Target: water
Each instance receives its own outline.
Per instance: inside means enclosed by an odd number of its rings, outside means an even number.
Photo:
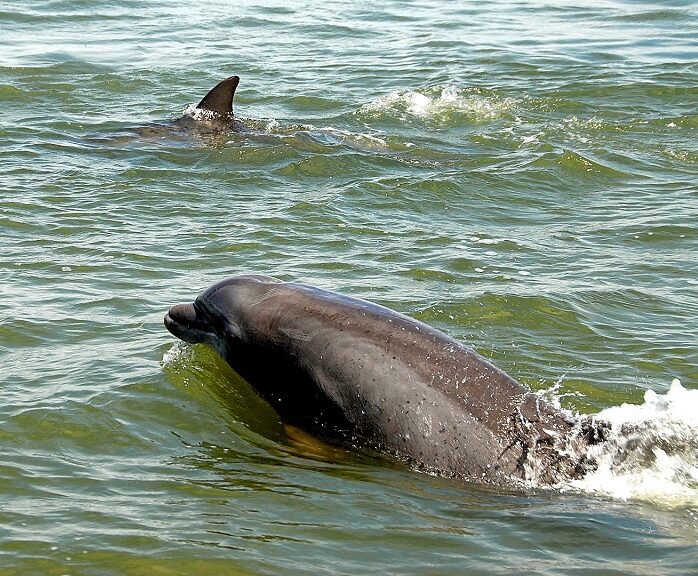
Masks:
[[[691,2],[467,2],[225,3],[56,1],[0,4],[0,383],[0,574],[556,574],[688,574],[698,572],[698,482],[696,476],[698,249],[698,6]],[[274,414],[210,349],[177,345],[161,324],[164,312],[224,276],[260,272],[368,298],[423,320],[472,345],[509,373],[575,412],[610,414],[619,431],[597,474],[582,485],[506,492],[420,474],[374,454],[328,446],[282,426]],[[180,116],[220,79],[240,74],[235,110],[248,132],[218,135],[157,127]]]

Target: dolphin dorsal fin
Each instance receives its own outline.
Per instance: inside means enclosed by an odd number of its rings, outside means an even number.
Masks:
[[[203,98],[196,108],[211,111],[223,116],[232,114],[232,108],[233,98],[240,79],[239,76],[231,76],[222,81],[209,91],[207,95]]]

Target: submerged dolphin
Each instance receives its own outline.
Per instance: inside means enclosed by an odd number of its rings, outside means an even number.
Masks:
[[[324,146],[330,152],[337,147],[343,146],[362,151],[386,153],[391,151],[385,142],[371,135],[359,134],[336,128],[318,128],[296,124],[284,126],[273,120],[247,119],[243,122],[233,114],[234,99],[240,80],[239,76],[235,75],[222,80],[208,92],[196,106],[189,106],[184,114],[175,119],[154,122],[144,125],[125,127],[120,133],[106,139],[110,143],[131,143],[134,131],[146,141],[158,140],[191,142],[192,138],[201,140],[206,144],[226,144],[230,142],[247,142],[251,141],[264,145],[277,145],[282,141],[284,146],[290,146],[304,152],[309,151],[316,153],[319,146]],[[96,134],[88,139],[99,142],[105,142],[103,134]]]
[[[326,437],[365,444],[401,458],[426,471],[480,482],[510,486],[526,479],[545,484],[583,475],[592,464],[585,459],[583,447],[600,439],[600,429],[589,422],[573,421],[467,347],[434,328],[382,306],[302,284],[286,283],[263,275],[238,276],[217,283],[198,296],[193,304],[174,305],[163,319],[169,332],[190,343],[208,343],[277,410],[284,421]]]
[[[174,120],[164,123],[156,123],[129,129],[148,139],[189,139],[193,136],[198,136],[206,140],[238,131],[244,130],[244,126],[235,119],[233,112],[233,100],[240,80],[239,76],[230,76],[220,82],[209,91],[193,110]]]

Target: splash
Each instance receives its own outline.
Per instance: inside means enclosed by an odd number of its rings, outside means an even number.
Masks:
[[[558,488],[582,490],[621,499],[635,499],[648,501],[667,506],[698,506],[698,390],[685,389],[679,380],[675,379],[667,393],[662,395],[650,390],[645,393],[643,405],[624,404],[603,410],[594,417],[597,421],[606,421],[610,426],[604,435],[604,441],[588,447],[587,458],[596,462],[596,469],[580,479],[570,481]]]
[[[162,365],[166,367],[172,367],[182,362],[190,359],[192,355],[192,346],[184,342],[177,340],[170,348],[164,352],[161,362]]]
[[[183,112],[183,116],[198,121],[210,121],[231,118],[228,115],[222,116],[218,113],[210,110],[199,108],[193,104],[189,104]]]
[[[358,113],[373,115],[383,114],[415,117],[434,120],[447,120],[452,114],[462,114],[475,121],[484,121],[501,117],[513,108],[514,104],[513,100],[483,93],[477,89],[463,89],[450,85],[449,86],[429,88],[421,91],[400,91],[392,92],[362,106]]]

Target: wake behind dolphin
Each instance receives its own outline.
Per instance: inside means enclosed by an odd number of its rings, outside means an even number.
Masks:
[[[219,282],[202,293],[193,304],[174,305],[163,319],[170,333],[190,343],[208,343],[275,408],[285,422],[320,435],[376,448],[406,461],[423,470],[482,483],[509,485],[534,480],[536,484],[555,484],[563,479],[582,478],[595,464],[586,455],[588,446],[603,441],[604,426],[589,419],[575,419],[548,403],[470,349],[428,325],[378,305],[306,285],[282,282],[268,276],[238,276]]]

